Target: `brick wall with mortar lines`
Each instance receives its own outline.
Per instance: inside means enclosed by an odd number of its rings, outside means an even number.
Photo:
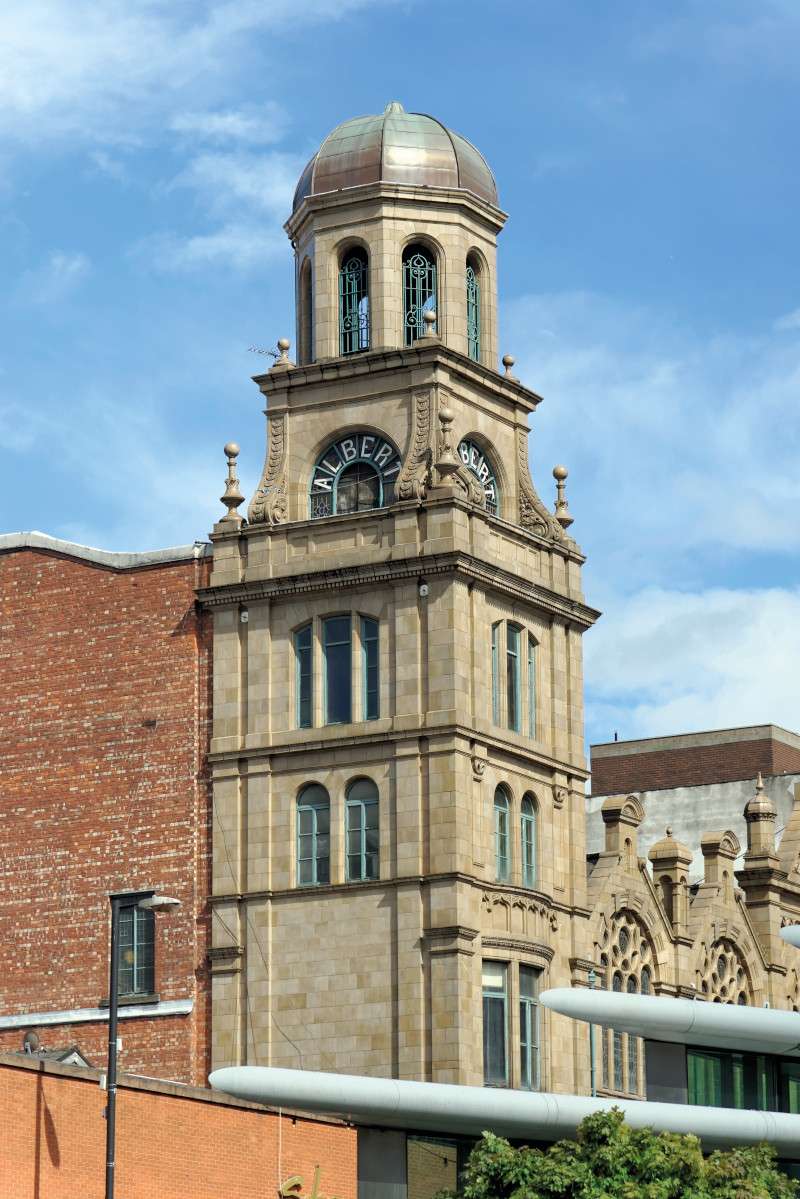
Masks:
[[[317,1166],[319,1199],[357,1199],[357,1131],[336,1122],[283,1116],[212,1093],[122,1076],[117,1103],[117,1193],[131,1199],[263,1199],[296,1174],[302,1178],[302,1195],[311,1193]],[[97,1072],[9,1058],[0,1054],[0,1127],[4,1128],[0,1156],[0,1191],[5,1199],[101,1199],[104,1189],[105,1122],[102,1116],[106,1096],[98,1085]]]
[[[118,571],[59,554],[25,550],[0,557],[0,585],[3,594],[0,708],[0,774],[3,797],[0,824],[0,1015],[96,1007],[107,996],[109,892],[153,885],[183,901],[179,912],[156,917],[156,989],[161,999],[194,999],[192,1016],[125,1020],[121,1025],[123,1068],[188,1081],[205,1081],[209,1016],[207,999],[208,787],[204,772],[209,716],[209,621],[195,612],[194,588],[204,582],[206,563],[193,560]],[[105,1054],[106,1024],[99,1022],[40,1028],[41,1041],[51,1046],[77,1042],[93,1062]],[[0,1047],[18,1047],[25,1028],[0,1032]]]
[[[625,792],[656,790],[754,778],[759,771],[765,776],[800,771],[800,751],[775,739],[766,738],[757,740],[733,741],[710,745],[658,750],[650,752],[604,757],[592,756],[592,795],[621,794]]]

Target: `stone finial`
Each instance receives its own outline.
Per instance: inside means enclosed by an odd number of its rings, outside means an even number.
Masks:
[[[240,446],[234,442],[228,442],[224,447],[224,452],[227,457],[228,470],[225,491],[221,498],[221,502],[228,510],[219,523],[227,522],[239,526],[243,523],[244,519],[237,509],[245,501],[240,489],[240,483],[236,471],[236,460],[240,452]]]
[[[691,866],[693,856],[691,850],[685,845],[674,839],[672,826],[667,826],[665,830],[665,838],[651,845],[648,856],[652,866],[653,880],[660,893],[663,907],[676,935],[681,936],[686,935],[688,916],[688,872]]]
[[[502,358],[502,363],[505,369],[505,375],[510,378],[515,378],[512,372],[512,369],[515,363],[515,357],[509,354],[505,354]]]
[[[438,443],[438,452],[435,467],[440,485],[450,484],[459,467],[459,461],[454,452],[452,445],[451,427],[454,419],[454,414],[451,409],[444,405],[438,409],[438,417],[440,429]]]
[[[565,492],[565,481],[569,475],[566,467],[562,465],[555,465],[552,473],[557,485],[557,493],[554,514],[561,527],[565,530],[573,523],[573,518],[569,512]]]
[[[754,796],[747,803],[744,810],[744,818],[747,825],[748,856],[766,853],[773,854],[775,849],[775,824],[777,817],[776,808],[766,793],[760,771],[757,776]]]
[[[434,325],[436,324],[437,316],[436,312],[431,309],[423,311],[424,335],[427,336],[431,336],[435,335]]]
[[[289,351],[291,343],[288,338],[283,337],[277,340],[277,347],[279,352],[278,356],[271,369],[274,370],[294,368],[295,364],[289,359]]]

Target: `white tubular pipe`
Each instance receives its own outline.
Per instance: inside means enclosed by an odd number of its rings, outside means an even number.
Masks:
[[[563,1015],[654,1040],[800,1057],[800,1014],[794,1012],[607,991],[565,987],[546,990],[539,996],[542,1005]]]
[[[419,1131],[478,1135],[486,1129],[507,1137],[551,1141],[573,1136],[580,1122],[589,1114],[618,1107],[631,1127],[698,1135],[707,1149],[769,1141],[783,1158],[800,1156],[800,1115],[613,1099],[405,1081],[275,1068],[245,1066],[218,1069],[209,1076],[211,1086],[236,1097],[268,1105],[336,1116],[357,1123]]]

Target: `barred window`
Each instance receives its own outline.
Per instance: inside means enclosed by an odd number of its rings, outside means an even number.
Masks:
[[[437,294],[437,270],[434,255],[424,246],[417,243],[408,247],[403,254],[403,300],[404,322],[404,345],[410,346],[425,333],[423,316],[426,311],[435,311],[438,315]],[[438,321],[432,331],[436,332],[438,328]]]
[[[347,251],[341,261],[339,273],[339,337],[340,355],[346,355],[368,349],[370,344],[369,277],[368,257],[365,250],[357,247]]]
[[[467,338],[468,354],[471,359],[479,362],[480,356],[481,318],[480,295],[480,270],[478,260],[474,255],[470,255],[467,260],[466,269],[466,300],[467,322]]]

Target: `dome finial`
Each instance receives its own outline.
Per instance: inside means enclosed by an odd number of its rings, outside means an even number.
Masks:
[[[398,100],[391,100],[386,106],[384,110],[384,116],[393,113],[404,113],[405,111],[403,106]]]

